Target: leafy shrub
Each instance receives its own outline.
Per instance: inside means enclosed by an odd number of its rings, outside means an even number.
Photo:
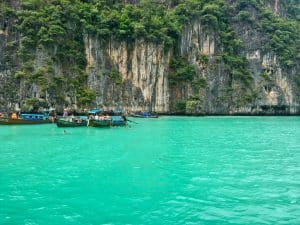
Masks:
[[[170,67],[169,80],[171,83],[182,82],[192,81],[194,78],[196,74],[196,70],[194,65],[189,64],[187,60],[183,57],[176,57],[172,59],[170,63]]]

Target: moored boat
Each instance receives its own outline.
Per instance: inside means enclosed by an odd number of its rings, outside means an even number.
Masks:
[[[111,125],[111,119],[109,118],[105,119],[89,119],[88,124],[88,126],[97,127],[110,127]]]
[[[11,117],[0,117],[0,125],[25,125],[40,124],[44,124],[51,123],[51,120],[50,120],[48,115],[42,114],[20,114],[18,117],[16,113],[13,113]]]
[[[127,122],[126,117],[124,116],[111,116],[111,126],[126,126]]]
[[[127,125],[127,120],[125,116],[123,114],[123,110],[119,109],[118,109],[114,111],[103,111],[99,109],[93,109],[89,111],[89,117],[87,126],[98,127],[102,127],[119,126],[123,126]]]
[[[132,117],[143,118],[158,118],[158,115],[154,114],[150,112],[138,112],[140,113],[135,113],[131,115]]]
[[[101,115],[102,111],[103,110],[97,109],[93,109],[88,112],[89,116],[88,123],[87,121],[87,126],[98,127],[110,127],[111,125],[111,118],[109,116],[105,116]]]
[[[56,120],[57,127],[78,127],[87,126],[87,120],[84,120],[80,118],[60,118]]]

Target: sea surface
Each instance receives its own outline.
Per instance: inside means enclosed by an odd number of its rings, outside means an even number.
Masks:
[[[130,224],[164,225],[189,224],[300,224],[300,117],[161,117],[157,119],[133,119],[129,127],[109,128],[58,128],[54,125],[0,126],[0,225],[25,225]]]

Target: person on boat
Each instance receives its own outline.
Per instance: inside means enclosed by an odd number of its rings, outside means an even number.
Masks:
[[[67,109],[64,109],[63,116],[64,117],[68,117],[68,113]]]
[[[18,111],[16,112],[17,118],[21,118],[21,114],[20,111]]]
[[[90,121],[94,119],[93,115],[89,115],[87,121],[87,126],[91,125],[90,124]]]
[[[11,117],[13,119],[18,119],[18,117],[16,113],[13,113]]]
[[[52,123],[55,123],[56,119],[56,114],[53,114],[51,118]]]
[[[95,117],[95,120],[99,120],[99,116],[97,114]]]
[[[70,122],[74,122],[75,121],[75,117],[73,113],[70,117]]]

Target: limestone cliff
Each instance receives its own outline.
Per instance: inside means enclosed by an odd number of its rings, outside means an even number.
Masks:
[[[0,28],[0,110],[10,110],[28,105],[28,99],[38,101],[38,106],[54,107],[60,111],[64,107],[69,107],[81,111],[85,108],[94,106],[107,109],[122,108],[128,111],[146,110],[162,113],[213,114],[300,114],[299,75],[299,61],[291,67],[284,66],[278,59],[276,52],[265,47],[268,41],[262,32],[250,20],[258,19],[257,10],[251,5],[246,7],[251,17],[248,21],[234,20],[230,21],[233,31],[242,44],[238,54],[248,60],[246,67],[249,72],[248,80],[244,81],[236,77],[224,60],[225,46],[219,33],[206,28],[201,22],[201,15],[186,22],[176,43],[174,48],[166,47],[164,42],[152,42],[142,38],[137,38],[132,41],[126,41],[111,37],[105,40],[83,29],[81,35],[72,38],[76,39],[80,38],[85,57],[84,72],[79,72],[75,62],[71,60],[62,61],[56,59],[62,46],[55,44],[51,48],[40,45],[32,50],[30,63],[26,62],[18,55],[22,41],[25,36],[17,31],[14,25],[15,19],[14,15],[3,17]],[[194,66],[196,73],[190,80],[173,82],[170,77],[172,70],[171,64],[174,57],[183,57],[186,63]],[[281,1],[270,1],[266,4],[279,16],[286,16],[287,10],[280,9]],[[86,94],[93,99],[92,104],[79,104],[79,97],[83,102]],[[175,5],[172,1],[168,1],[168,7]],[[77,83],[85,87],[77,90]],[[30,71],[31,75],[23,75],[26,70]],[[15,9],[21,6],[11,4]],[[234,5],[237,1],[230,1]]]
[[[95,38],[85,37],[86,54],[88,63],[87,70],[89,77],[89,86],[97,92],[97,104],[108,108],[115,107],[121,107],[130,110],[150,110],[163,113],[176,112],[176,103],[186,101],[191,104],[191,109],[187,108],[187,113],[206,114],[248,114],[299,113],[299,99],[293,78],[296,74],[296,70],[286,71],[281,67],[273,53],[261,51],[261,46],[257,43],[260,38],[253,30],[237,30],[246,44],[244,52],[249,62],[253,80],[250,86],[255,97],[249,102],[244,102],[242,97],[248,94],[247,90],[241,89],[239,82],[232,83],[230,77],[224,70],[224,64],[218,62],[215,56],[217,52],[216,40],[217,38],[202,31],[200,21],[195,21],[185,27],[180,44],[180,53],[188,58],[189,62],[197,67],[197,78],[202,77],[207,81],[207,87],[195,90],[190,83],[183,83],[179,85],[170,85],[168,81],[169,65],[172,51],[164,51],[163,46],[155,45],[141,40],[130,44],[123,42],[119,43],[114,41],[104,44]],[[208,65],[204,65],[199,58],[202,53],[210,59]],[[113,78],[109,74],[113,67],[121,79]],[[199,99],[193,100],[194,96],[198,95]],[[265,73],[267,77],[261,75]]]
[[[96,93],[96,104],[107,108],[116,107],[120,107],[135,111],[138,110],[147,110],[159,112],[169,112],[169,91],[167,75],[171,52],[165,52],[163,46],[146,42],[142,40],[135,41],[134,43],[127,43],[123,42],[119,43],[114,41],[104,44],[100,41],[94,38],[88,36],[84,39],[87,59],[88,84]]]

